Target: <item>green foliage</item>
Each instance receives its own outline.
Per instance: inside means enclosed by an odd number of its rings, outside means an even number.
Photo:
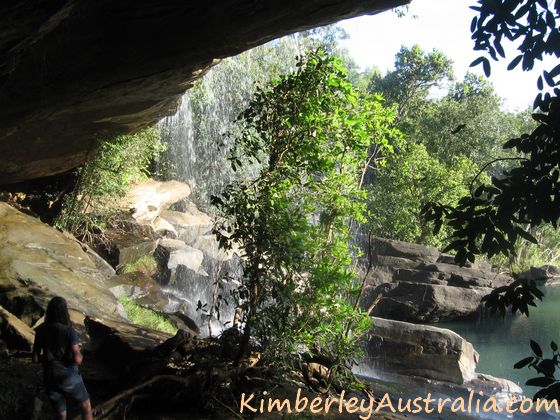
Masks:
[[[502,148],[503,143],[508,139],[534,127],[528,112],[516,113],[509,113],[500,109],[501,99],[495,94],[492,84],[482,77],[467,73],[463,81],[457,83],[452,87],[447,95],[440,99],[426,101],[414,113],[414,118],[409,118],[407,126],[402,128],[410,140],[425,144],[430,154],[436,157],[445,164],[450,164],[455,156],[463,156],[481,165],[497,157],[512,157],[513,153],[505,153]],[[500,175],[508,166],[502,162],[487,168],[491,175]]]
[[[530,281],[523,279],[517,279],[506,286],[499,287],[495,289],[488,295],[484,296],[481,302],[491,310],[492,314],[500,313],[503,318],[509,308],[513,315],[518,311],[523,314],[529,316],[529,306],[536,306],[536,299],[542,300],[543,294],[536,286],[535,281]]]
[[[551,224],[556,230],[560,216],[560,185],[559,178],[560,170],[558,157],[560,140],[560,90],[555,80],[560,74],[560,64],[549,72],[545,71],[538,81],[539,91],[544,88],[543,77],[549,86],[554,88],[554,94],[540,92],[533,105],[539,110],[532,117],[539,125],[529,134],[524,134],[505,142],[504,149],[515,149],[520,156],[516,159],[519,163],[499,177],[493,177],[491,185],[478,189],[475,194],[463,198],[455,208],[435,203],[426,208],[427,220],[435,220],[439,226],[445,221],[453,230],[452,241],[449,247],[457,252],[457,260],[463,264],[467,259],[473,260],[476,254],[496,255],[500,253],[509,259],[515,258],[519,241],[523,239],[536,244],[537,240],[530,232],[543,223]],[[505,57],[501,43],[504,38],[511,41],[523,39],[518,48],[521,54],[512,61],[509,67],[513,68],[521,62],[524,70],[531,70],[536,60],[542,59],[542,54],[553,54],[560,57],[560,34],[557,24],[560,13],[558,1],[553,8],[546,2],[528,0],[500,2],[481,0],[475,8],[481,14],[474,19],[471,28],[475,42],[475,49],[487,51],[493,59],[498,60],[498,55]],[[471,64],[482,64],[486,73],[490,74],[490,64],[487,58],[481,57]]]
[[[410,242],[421,243],[441,247],[450,229],[442,229],[436,235],[432,231],[432,227],[423,222],[421,211],[424,203],[435,200],[450,205],[455,205],[460,197],[467,193],[469,184],[477,171],[476,165],[470,160],[461,156],[454,157],[448,165],[429,154],[424,145],[402,141],[400,146],[387,159],[387,165],[380,170],[376,180],[367,187],[370,225],[376,235]]]
[[[560,15],[560,1],[549,2],[545,0],[479,0],[478,5],[470,7],[480,14],[472,19],[471,27],[472,37],[475,42],[475,50],[487,52],[493,60],[498,61],[500,57],[505,59],[505,52],[502,46],[502,40],[515,41],[522,40],[517,49],[521,53],[511,61],[508,67],[509,71],[521,64],[524,71],[533,69],[535,62],[543,59],[543,55],[553,55],[559,58],[560,38],[560,32],[557,21]],[[556,65],[551,71],[544,71],[542,76],[539,76],[538,83],[539,90],[543,90],[543,80],[551,87],[558,86],[554,79],[560,75],[560,65]],[[489,77],[491,70],[490,61],[483,55],[474,61],[471,66],[482,64],[485,74]],[[539,107],[544,95],[539,95],[535,104],[535,108]]]
[[[350,270],[349,223],[351,219],[363,220],[363,192],[360,188],[360,168],[364,163],[369,145],[373,142],[384,148],[390,148],[386,135],[391,133],[391,115],[382,105],[378,97],[360,98],[348,80],[346,70],[339,60],[319,51],[300,58],[296,72],[281,77],[263,89],[258,89],[247,109],[239,115],[234,147],[230,157],[231,167],[237,171],[249,162],[258,162],[261,169],[253,179],[233,182],[213,201],[223,218],[216,229],[221,246],[228,247],[237,244],[243,253],[246,263],[241,293],[246,303],[245,343],[251,335],[264,346],[266,357],[280,369],[294,367],[300,357],[320,354],[333,360],[332,372],[353,362],[357,356],[357,344],[370,323],[368,317],[355,309],[352,300],[358,293],[354,273]]]
[[[515,256],[504,257],[501,253],[491,259],[492,264],[503,268],[512,273],[520,273],[528,270],[532,267],[541,267],[545,265],[560,265],[560,230],[548,225],[540,225],[542,226],[528,228],[528,232],[536,239],[537,244],[520,238],[515,245]]]
[[[488,183],[487,173],[500,173],[500,167],[494,166],[487,168],[473,181],[479,170],[477,162],[483,162],[490,157],[494,157],[507,135],[519,132],[521,126],[526,126],[526,114],[509,114],[500,110],[500,100],[495,93],[491,84],[484,79],[468,73],[462,82],[456,82],[445,96],[439,98],[429,97],[430,88],[445,89],[445,83],[453,78],[451,61],[440,52],[425,53],[417,45],[409,49],[402,46],[395,63],[395,70],[384,76],[378,71],[371,71],[369,89],[378,89],[401,111],[397,126],[404,136],[404,141],[396,137],[392,140],[397,146],[395,153],[387,158],[387,167],[367,178],[370,219],[369,225],[375,235],[443,247],[445,239],[453,230],[446,226],[434,233],[432,227],[424,222],[421,211],[426,202],[437,201],[451,207],[456,205],[459,199],[482,183]]]
[[[55,221],[55,225],[71,232],[77,237],[87,240],[90,234],[97,230],[102,230],[107,220],[119,211],[117,204],[120,198],[125,195],[133,181],[145,178],[149,173],[152,160],[165,149],[159,138],[159,134],[156,128],[149,128],[136,134],[119,136],[112,140],[100,142],[98,147],[89,158],[87,162],[78,169],[78,180],[73,192],[66,197],[61,212]]]
[[[538,124],[531,132],[511,139],[504,144],[504,148],[517,151],[519,163],[499,177],[492,177],[492,184],[479,188],[473,195],[463,197],[455,208],[435,203],[426,208],[427,220],[435,220],[439,226],[445,221],[453,230],[452,241],[448,248],[458,251],[456,260],[461,263],[474,259],[475,254],[496,255],[500,253],[507,258],[516,257],[516,245],[521,239],[537,244],[537,239],[530,233],[542,224],[548,224],[556,229],[560,218],[560,159],[560,64],[556,64],[552,69],[543,72],[537,81],[538,93],[533,105],[535,112],[532,117]],[[549,2],[544,0],[479,0],[477,6],[471,7],[480,13],[471,22],[472,37],[475,41],[475,50],[486,51],[494,61],[505,57],[502,40],[518,42],[519,55],[510,62],[508,69],[512,69],[521,64],[523,70],[531,70],[544,55],[560,56],[560,1]],[[518,363],[518,367],[529,364],[545,377],[531,379],[526,384],[543,387],[534,397],[558,399],[560,384],[552,377],[558,361],[557,345],[550,344],[554,354],[552,359],[542,359],[542,351],[536,343],[530,342],[536,358],[526,359]],[[505,314],[504,306],[508,303],[527,315],[527,307],[542,296],[539,290],[517,282],[488,298],[487,305]],[[492,70],[488,57],[482,56],[472,62],[472,66],[481,64],[487,77]],[[545,87],[553,92],[545,92]]]
[[[145,274],[149,276],[153,275],[157,272],[158,264],[154,256],[150,255],[140,257],[138,260],[124,264],[119,270],[119,274],[125,274],[129,273],[140,272]]]
[[[409,48],[403,46],[396,56],[395,63],[395,69],[384,76],[374,75],[370,81],[369,90],[382,93],[389,103],[397,104],[397,116],[399,120],[403,119],[411,112],[418,107],[419,103],[426,98],[431,88],[439,85],[444,81],[453,79],[452,61],[439,51],[435,50],[428,53],[424,52],[417,44]]]
[[[118,301],[122,304],[126,314],[129,319],[133,324],[171,334],[176,334],[177,328],[167,319],[162,315],[157,312],[139,305],[132,299],[127,297],[121,296]]]
[[[560,196],[558,149],[560,142],[560,89],[554,88],[554,95],[539,93],[534,104],[541,111],[532,115],[538,126],[529,134],[524,134],[505,143],[504,148],[517,150],[519,165],[509,170],[502,177],[493,177],[492,184],[478,190],[473,196],[463,198],[457,207],[451,208],[435,203],[426,209],[427,218],[440,223],[444,220],[455,229],[450,247],[457,251],[458,261],[465,262],[467,256],[478,254],[496,255],[500,253],[507,257],[515,256],[517,242],[520,237],[536,244],[536,239],[526,230],[547,222],[556,228],[560,215],[558,203]],[[501,43],[502,39],[515,40],[524,39],[518,48],[521,54],[510,63],[511,69],[521,62],[524,70],[533,68],[535,60],[541,60],[544,53],[560,56],[560,33],[556,23],[560,13],[558,1],[551,9],[547,2],[526,0],[497,2],[480,0],[478,6],[473,8],[481,13],[473,21],[471,28],[476,50],[485,50],[497,61],[498,55],[505,57]],[[560,73],[560,65],[539,77],[538,88],[543,89],[543,76],[550,88],[559,84],[554,80]],[[490,62],[484,57],[480,57],[472,65],[482,63],[486,74],[490,73]]]
[[[444,97],[434,98],[428,95],[430,88],[444,88],[442,84],[453,77],[446,57],[436,52],[426,54],[418,46],[408,49],[403,47],[397,56],[394,71],[382,77],[379,71],[371,71],[369,88],[381,90],[401,111],[398,127],[404,135],[406,143],[414,143],[421,146],[411,154],[412,146],[399,148],[400,156],[391,157],[386,171],[380,171],[374,179],[368,179],[371,205],[371,225],[377,235],[441,246],[444,239],[456,230],[439,219],[425,207],[426,213],[436,221],[436,234],[432,233],[432,226],[426,224],[418,214],[426,202],[438,202],[442,213],[456,207],[460,199],[474,191],[479,184],[489,184],[489,177],[501,178],[503,173],[513,167],[519,159],[513,151],[504,151],[502,145],[508,139],[536,126],[528,112],[509,113],[500,109],[501,100],[495,93],[493,87],[485,78],[467,72],[463,81],[455,83]],[[517,269],[538,261],[550,263],[546,258],[556,255],[554,248],[530,246],[520,240],[514,244],[517,258],[510,256],[501,258],[491,255],[492,261]],[[554,234],[551,229],[541,236],[552,246]],[[474,259],[475,248],[465,250],[460,257]],[[478,166],[486,163],[479,174],[471,187],[471,181],[478,171]],[[409,170],[410,166],[420,168],[417,173]],[[421,161],[430,163],[422,167]]]

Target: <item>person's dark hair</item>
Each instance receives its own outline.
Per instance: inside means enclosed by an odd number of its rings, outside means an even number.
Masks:
[[[45,318],[45,323],[47,324],[58,323],[66,325],[70,325],[70,319],[66,300],[61,297],[57,296],[52,298],[47,307]]]

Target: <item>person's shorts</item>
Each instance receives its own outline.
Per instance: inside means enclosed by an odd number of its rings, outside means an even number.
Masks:
[[[47,396],[56,412],[66,411],[67,408],[66,399],[70,398],[79,403],[88,400],[89,396],[84,384],[83,380],[78,370],[77,364],[69,367],[55,367],[45,369],[45,385]]]

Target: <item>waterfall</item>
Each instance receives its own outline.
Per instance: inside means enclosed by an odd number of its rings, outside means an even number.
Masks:
[[[299,36],[293,35],[250,50],[238,56],[224,60],[213,68],[184,95],[176,114],[160,121],[159,128],[162,138],[167,145],[167,150],[156,171],[166,174],[166,178],[184,182],[191,186],[192,193],[190,198],[197,208],[211,215],[210,197],[221,192],[224,187],[238,177],[249,177],[257,172],[255,166],[233,173],[227,158],[233,142],[228,133],[235,129],[234,122],[237,116],[247,105],[256,88],[274,78],[295,68],[296,57],[301,51]],[[237,281],[242,273],[240,259],[236,256],[227,255],[217,247],[215,238],[208,230],[198,233],[196,238],[179,233],[179,238],[188,245],[203,251],[204,259],[201,268],[195,271],[181,265],[176,268],[172,281],[164,290],[171,298],[167,311],[183,313],[196,323],[203,335],[215,335],[232,325],[235,309],[235,293],[241,284]]]
[[[296,57],[300,52],[300,41],[296,34],[269,43],[223,61],[214,67],[183,96],[181,104],[176,114],[162,120],[159,124],[161,134],[168,147],[165,157],[167,168],[163,168],[168,178],[186,182],[193,188],[192,199],[200,209],[211,212],[209,201],[211,195],[217,194],[237,176],[251,176],[255,170],[250,168],[241,174],[232,172],[227,157],[233,142],[228,133],[235,129],[234,121],[238,115],[247,105],[257,86],[261,86],[272,79],[295,68]]]

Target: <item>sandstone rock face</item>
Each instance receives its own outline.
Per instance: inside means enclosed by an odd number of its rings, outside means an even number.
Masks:
[[[190,188],[187,184],[177,181],[166,181],[162,182],[154,180],[147,180],[134,185],[129,192],[124,201],[133,212],[132,217],[141,225],[153,224],[162,211],[169,208],[173,204],[178,202],[188,197],[191,192]],[[160,225],[165,223],[159,221]]]
[[[409,323],[378,318],[373,318],[373,326],[369,336],[366,352],[366,359],[376,369],[402,375],[421,377],[459,384],[468,382],[476,378],[475,370],[478,359],[478,354],[470,343],[452,331],[431,326],[419,325]]]
[[[386,284],[386,291],[382,286],[375,291],[382,293],[382,297],[371,313],[391,319],[414,321],[436,322],[446,320],[466,318],[477,315],[481,299],[491,292],[492,288],[475,288],[453,287],[445,285],[413,283],[407,282],[398,282],[394,284]]]
[[[5,203],[0,202],[0,269],[0,304],[29,325],[34,324],[43,314],[49,300],[56,295],[66,297],[69,307],[86,314],[106,318],[122,319],[119,304],[106,285],[107,273],[99,270],[96,264],[82,247],[79,242],[31,217],[22,213]]]
[[[374,238],[372,241],[372,246],[376,255],[409,260],[427,263],[435,263],[438,259],[440,252],[435,248],[430,246],[426,246],[410,243],[394,240],[379,238]]]
[[[435,248],[375,237],[372,241],[373,259],[373,267],[368,276],[360,306],[371,315],[403,321],[416,322],[435,322],[473,317],[478,314],[481,298],[491,292],[493,288],[502,286],[513,281],[511,277],[495,273],[487,263],[482,262],[461,267],[454,264],[452,256],[441,254]]]
[[[266,1],[204,2],[179,1],[159,2],[139,0],[133,2],[101,0],[93,2],[84,0],[40,1],[17,0],[0,4],[0,158],[0,185],[64,172],[82,163],[94,148],[97,139],[106,139],[118,134],[134,132],[174,112],[181,95],[218,59],[236,54],[280,36],[343,19],[368,13],[375,13],[404,4],[407,0]]]

